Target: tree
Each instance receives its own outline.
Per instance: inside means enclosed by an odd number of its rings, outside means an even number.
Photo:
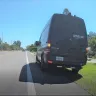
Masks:
[[[12,50],[21,50],[22,49],[21,46],[21,41],[17,40],[16,42],[15,40],[11,46]]]
[[[13,45],[15,45],[19,47],[20,49],[21,45],[21,41],[17,40],[18,41],[14,41]]]
[[[91,47],[91,51],[88,52],[88,55],[89,57],[96,56],[96,33],[94,32],[90,32],[88,35],[88,46]]]
[[[37,51],[37,47],[33,44],[29,45],[25,48],[29,51],[33,51],[36,52]]]
[[[89,47],[90,46],[92,50],[92,51],[96,52],[96,36],[93,37],[88,40]]]
[[[11,50],[19,50],[19,47],[15,45],[12,45],[10,46]]]
[[[15,42],[11,45],[10,45],[6,42],[3,43],[0,37],[0,50],[24,50],[21,46],[21,41],[17,40],[18,41],[13,41]]]
[[[92,37],[95,37],[96,36],[96,32],[93,32],[91,30],[87,36],[89,41]]]
[[[94,32],[90,31],[88,35],[89,37],[93,37],[96,36],[96,32]]]
[[[66,7],[63,12],[63,14],[68,15],[70,13],[68,9]]]
[[[96,32],[94,32],[90,31],[87,37],[88,39],[88,46],[92,49],[88,52],[88,56],[91,57],[96,55]]]
[[[2,49],[5,50],[11,50],[10,45],[6,42],[4,43],[2,43]]]
[[[2,39],[0,37],[0,44],[2,44]]]
[[[25,48],[29,51],[31,50],[31,49],[30,45],[29,45]]]
[[[2,41],[0,37],[0,50],[2,50]]]
[[[17,43],[17,45],[20,49],[21,45],[21,41],[18,40]]]

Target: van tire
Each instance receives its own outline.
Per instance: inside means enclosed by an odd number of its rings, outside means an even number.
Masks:
[[[44,67],[44,55],[42,53],[41,58],[41,70],[44,71],[47,69]]]
[[[72,73],[77,74],[78,74],[78,73],[80,69],[72,69]]]
[[[36,55],[36,62],[38,65],[39,61],[37,57]]]

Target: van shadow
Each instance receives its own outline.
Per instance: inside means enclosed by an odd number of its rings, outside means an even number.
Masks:
[[[19,81],[22,82],[32,82],[42,84],[64,84],[71,83],[78,80],[82,78],[82,75],[78,74],[74,74],[70,71],[66,69],[54,68],[55,69],[50,68],[47,72],[42,72],[40,69],[39,65],[34,63],[30,63],[29,65],[25,65],[23,66],[19,77]],[[28,76],[27,71],[27,67],[30,66],[30,68],[33,80],[32,81],[28,81],[27,78]]]

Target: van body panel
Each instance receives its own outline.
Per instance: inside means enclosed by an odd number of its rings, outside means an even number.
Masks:
[[[48,60],[54,61],[53,62],[53,64],[58,64],[56,65],[61,64],[70,66],[74,65],[73,66],[77,65],[75,66],[81,66],[85,65],[87,60],[86,49],[88,47],[87,36],[86,27],[83,19],[82,19],[78,17],[70,16],[62,14],[54,14],[47,25],[47,27],[46,31],[43,31],[43,34],[46,34],[43,36],[43,40],[42,41],[40,37],[40,39],[41,45],[38,47],[37,52],[37,56],[40,61],[41,61],[41,56],[43,53],[45,57],[44,59],[46,64]],[[51,45],[51,47],[49,48],[47,47],[48,41]],[[51,51],[46,54],[46,49],[48,49]]]

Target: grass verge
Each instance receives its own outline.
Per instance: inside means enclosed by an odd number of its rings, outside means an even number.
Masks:
[[[96,64],[90,63],[86,63],[88,64],[84,66],[82,70],[80,70],[79,74],[80,74],[84,77],[76,81],[77,85],[78,84],[86,90],[91,94],[94,96],[96,96]]]

